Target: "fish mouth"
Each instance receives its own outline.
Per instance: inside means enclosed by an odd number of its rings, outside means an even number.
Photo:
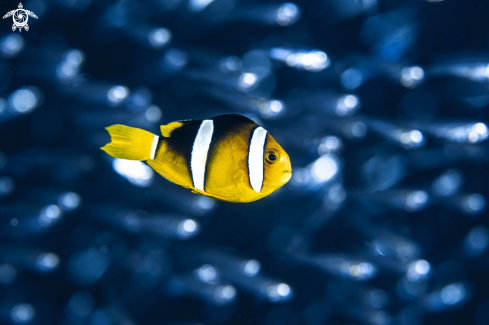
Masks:
[[[292,174],[292,170],[286,170],[282,173],[288,173]]]

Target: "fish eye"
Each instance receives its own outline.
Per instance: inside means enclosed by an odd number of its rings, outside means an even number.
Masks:
[[[277,152],[273,150],[272,150],[265,152],[265,159],[267,163],[272,164],[276,162],[278,160],[279,156]]]

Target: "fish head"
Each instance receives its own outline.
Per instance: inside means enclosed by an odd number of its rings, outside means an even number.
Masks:
[[[292,171],[290,159],[287,153],[268,132],[264,153],[264,180],[261,192],[265,193],[274,191],[286,184],[290,179],[292,175]]]

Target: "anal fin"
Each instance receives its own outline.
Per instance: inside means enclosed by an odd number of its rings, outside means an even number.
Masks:
[[[170,181],[186,188],[192,188],[192,184],[191,181],[187,175],[188,173],[185,166],[181,166],[181,168],[175,164],[171,167],[163,162],[158,160],[151,159],[146,161],[148,165],[165,178]]]
[[[216,199],[224,201],[233,202],[234,204],[234,201],[233,201],[228,198],[217,195],[212,194],[202,191],[201,191],[197,189],[192,189],[192,193],[193,193],[205,196]]]

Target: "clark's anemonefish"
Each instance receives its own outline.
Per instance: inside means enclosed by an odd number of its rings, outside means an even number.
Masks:
[[[285,151],[267,131],[248,118],[240,115],[224,115],[202,120],[183,120],[161,126],[161,137],[144,130],[123,125],[114,125],[106,128],[111,136],[111,142],[101,149],[116,158],[144,161],[156,171],[172,182],[190,189],[195,193],[226,201],[244,203],[255,201],[272,193],[290,180],[292,173],[290,159]]]

